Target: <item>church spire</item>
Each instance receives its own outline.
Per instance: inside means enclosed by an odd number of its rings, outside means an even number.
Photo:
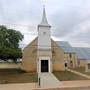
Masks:
[[[46,15],[45,6],[43,6],[43,10],[42,19],[41,23],[38,25],[42,26],[40,25],[46,26],[50,26],[48,23]]]
[[[45,6],[43,6],[43,14],[41,24],[48,24],[48,22],[46,16]]]

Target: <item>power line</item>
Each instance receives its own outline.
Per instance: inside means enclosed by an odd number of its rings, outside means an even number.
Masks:
[[[0,22],[1,25],[8,25],[12,26],[10,25],[15,26],[25,27],[36,28],[36,26],[32,26],[24,24],[22,24],[24,25],[20,24],[8,23],[2,23]]]

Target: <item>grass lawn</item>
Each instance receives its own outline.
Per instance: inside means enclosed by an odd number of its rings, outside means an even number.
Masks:
[[[74,69],[73,70],[80,72],[84,74],[90,75],[90,72],[85,72],[85,68],[83,67],[77,67]]]
[[[37,73],[27,73],[19,69],[0,69],[0,84],[4,82],[4,80],[8,80],[8,83],[28,83],[37,82]]]
[[[68,71],[56,71],[52,73],[61,81],[66,81],[79,80],[88,80],[88,79],[78,75]]]

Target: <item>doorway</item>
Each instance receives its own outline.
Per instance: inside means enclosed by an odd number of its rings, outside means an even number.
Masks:
[[[49,67],[48,63],[49,64],[48,61],[49,60],[41,60],[41,72],[49,72],[49,71],[48,65]]]

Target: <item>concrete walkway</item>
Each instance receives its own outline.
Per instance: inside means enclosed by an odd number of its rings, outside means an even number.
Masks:
[[[34,90],[90,90],[90,80],[81,80],[79,81],[62,81],[62,85],[60,87],[56,88],[52,87],[54,88],[50,87],[52,88],[38,88]]]
[[[39,73],[38,76],[39,74],[40,82],[40,87],[44,88],[51,87],[60,87],[61,83],[52,73]]]
[[[78,72],[74,70],[68,69],[68,71],[69,71],[76,74],[84,77],[88,79],[90,79],[90,76],[82,73]]]
[[[0,90],[86,90],[90,90],[90,85],[90,80],[82,80],[78,81],[62,81],[62,85],[58,87],[58,89],[56,87],[54,88],[55,87],[48,88],[44,89],[46,88],[39,88],[37,84],[38,83],[29,83],[15,84],[0,84]],[[89,89],[72,89],[75,88],[86,88],[84,87],[88,87]]]

